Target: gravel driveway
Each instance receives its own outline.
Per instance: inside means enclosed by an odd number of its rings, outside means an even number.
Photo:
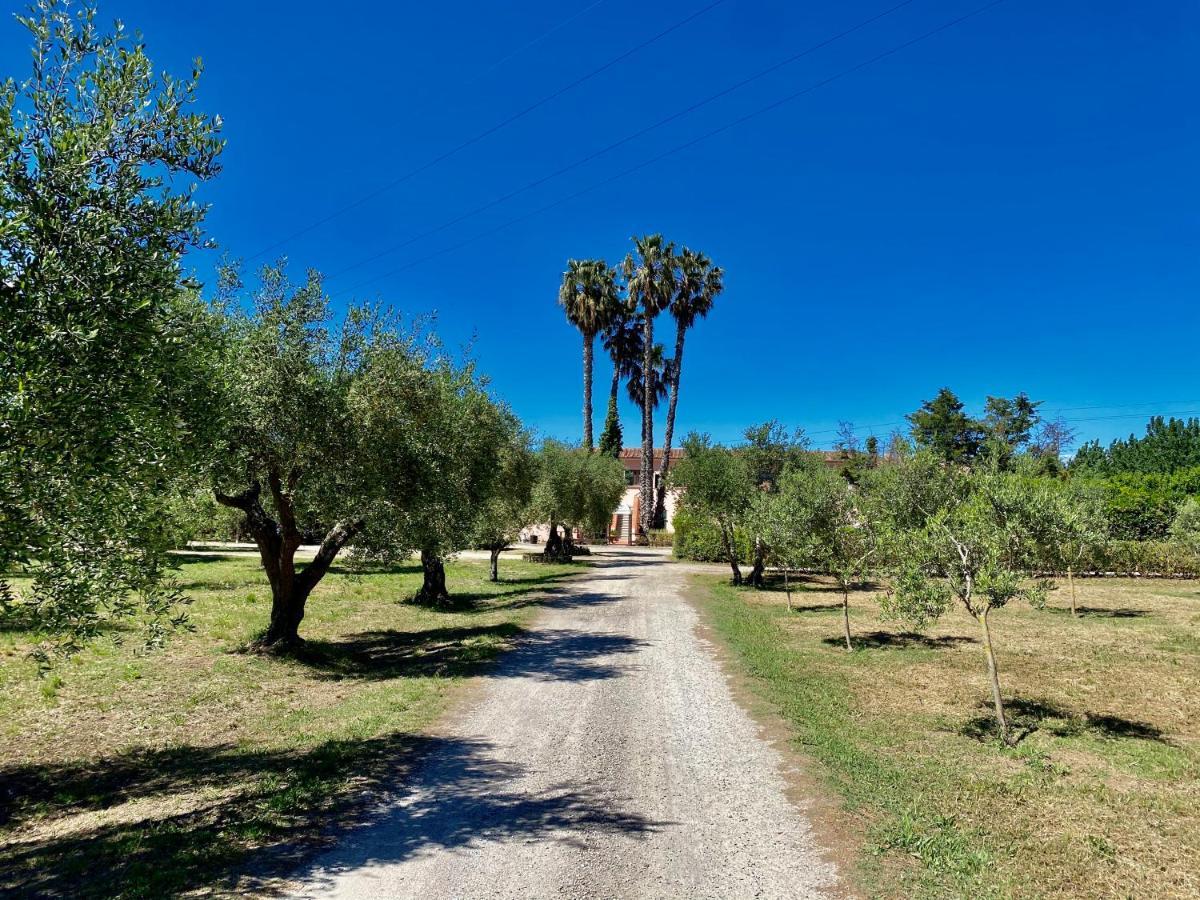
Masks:
[[[759,729],[735,702],[710,646],[696,634],[697,614],[683,598],[686,568],[645,552],[605,552],[590,575],[567,584],[550,598],[531,639],[506,656],[436,736],[437,749],[418,765],[403,791],[371,821],[324,852],[291,881],[297,897],[494,898],[818,897],[836,894],[835,868],[822,857],[803,813],[786,799],[781,757],[759,736]]]

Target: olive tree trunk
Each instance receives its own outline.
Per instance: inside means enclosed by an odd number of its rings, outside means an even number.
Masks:
[[[1068,566],[1066,571],[1070,594],[1071,613],[1073,617],[1078,617],[1077,606],[1076,591],[1073,576],[1072,566]]]
[[[451,599],[446,584],[446,577],[443,561],[437,553],[431,550],[423,549],[420,556],[423,576],[423,583],[421,588],[414,598],[414,602],[429,605],[438,605],[446,603]]]
[[[736,550],[729,528],[722,524],[721,529],[722,541],[726,556],[732,571],[732,584],[739,587],[743,582],[743,577],[738,562]]]
[[[313,560],[297,572],[294,556],[301,542],[301,535],[296,523],[293,496],[296,478],[292,476],[285,485],[278,472],[270,472],[268,478],[278,522],[268,516],[261,502],[261,485],[257,480],[246,490],[236,495],[214,492],[217,502],[241,510],[245,516],[244,527],[258,546],[261,562],[272,591],[272,604],[268,627],[256,644],[262,648],[285,649],[303,644],[298,632],[308,597],[326,573],[339,552],[364,527],[362,520],[349,520],[337,523],[325,536]]]
[[[1012,743],[1005,714],[1000,685],[997,664],[990,632],[988,617],[991,608],[985,608],[982,613],[976,616],[981,627],[988,674],[996,719],[1000,735],[1006,745]]]
[[[842,584],[843,629],[843,635],[847,651],[853,651],[853,646],[851,640],[850,622],[849,613],[849,601],[848,597],[849,591],[849,586],[845,583]]]
[[[498,570],[498,563],[501,552],[505,549],[505,545],[499,545],[493,544],[490,549],[489,579],[494,582],[499,581]]]
[[[766,547],[763,541],[759,538],[755,538],[754,543],[754,554],[752,570],[748,578],[749,583],[756,588],[762,588],[764,584],[764,579]]]

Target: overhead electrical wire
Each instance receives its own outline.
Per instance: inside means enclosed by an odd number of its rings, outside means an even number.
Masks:
[[[391,277],[423,263],[455,251],[543,213],[568,203],[703,142],[738,127],[747,122],[883,60],[1002,4],[1007,0],[994,0],[845,69],[732,120],[725,124],[669,149],[580,190],[488,229],[462,241],[417,258],[399,267],[364,280],[344,290],[334,292],[330,296],[342,296],[356,291],[381,279]]]
[[[278,240],[247,257],[245,261],[252,261],[338,218],[348,212],[406,182],[483,140],[563,95],[587,82],[724,3],[727,0],[711,0],[708,4],[581,76],[510,115],[494,125],[477,133],[438,155],[378,187],[360,196],[355,200]]]
[[[672,122],[691,114],[701,108],[840,40],[909,5],[916,0],[903,1],[748,76],[743,78],[716,92],[580,158],[505,194],[378,251],[347,266],[327,274],[325,278],[332,280],[440,232],[540,186]]]

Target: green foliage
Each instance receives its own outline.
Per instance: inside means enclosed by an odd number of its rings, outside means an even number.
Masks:
[[[676,510],[672,523],[674,529],[673,548],[674,556],[681,559],[709,562],[728,562],[720,528],[715,521],[692,512],[684,507]],[[735,528],[732,543],[738,564],[748,563],[752,556],[751,542],[745,528]]]
[[[1124,540],[1148,540],[1165,538],[1179,506],[1189,497],[1200,496],[1200,467],[1181,469],[1170,473],[1142,472],[1123,472],[1104,477],[1097,477],[1086,471],[1076,471],[1072,466],[1072,477],[1091,484],[1103,492],[1111,536]]]
[[[623,433],[616,398],[610,397],[608,404],[606,417],[600,439],[598,449],[601,454],[618,460],[623,444]]]
[[[475,513],[472,530],[472,542],[477,546],[488,548],[504,546],[516,539],[521,528],[529,524],[532,519],[530,507],[538,473],[538,459],[531,447],[531,436],[523,429],[514,429],[509,441],[500,448],[493,490],[485,501],[479,505]]]
[[[1177,514],[1170,527],[1170,533],[1173,540],[1193,554],[1200,552],[1200,502],[1194,498],[1190,498],[1181,505]]]
[[[19,591],[0,583],[0,602],[7,611],[38,622],[63,650],[74,650],[113,620],[149,611],[149,640],[159,641],[167,624],[181,622],[177,594],[164,580],[163,552],[171,541],[163,497],[179,474],[201,465],[211,444],[217,328],[192,286],[182,282],[180,258],[199,243],[205,208],[194,201],[194,185],[218,172],[220,120],[192,112],[200,64],[186,81],[157,74],[142,45],[118,29],[107,35],[96,28],[93,9],[44,0],[19,19],[33,37],[33,73],[27,81],[0,86],[0,390],[0,573],[25,565],[33,576],[32,585]]]
[[[593,534],[606,534],[613,510],[617,507],[625,491],[624,468],[620,462],[608,456],[570,447],[557,441],[547,440],[538,455],[539,474],[533,493],[531,511],[534,519],[556,525],[578,526]]]
[[[963,404],[949,388],[943,386],[932,400],[926,401],[920,409],[908,416],[912,431],[912,436],[917,446],[931,451],[946,461],[960,463],[970,462],[979,454],[983,439],[982,429],[979,423],[972,419],[965,413]]]
[[[1082,445],[1071,462],[1071,469],[1105,475],[1115,475],[1124,473],[1169,474],[1183,470],[1200,468],[1200,419],[1192,418],[1187,420],[1154,416],[1147,424],[1145,433],[1141,438],[1131,434],[1128,439],[1116,439],[1105,449],[1096,440]]]

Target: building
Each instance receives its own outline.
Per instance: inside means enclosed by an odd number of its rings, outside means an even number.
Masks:
[[[625,470],[626,491],[612,517],[609,530],[609,542],[621,544],[633,544],[637,535],[641,509],[640,474],[642,453],[640,448],[623,448],[618,457]],[[673,532],[673,521],[678,498],[677,491],[668,491],[665,503],[666,518],[665,527],[668,532]],[[663,454],[662,447],[654,450],[654,488],[656,492],[660,483]],[[674,447],[671,452],[672,467],[684,457],[684,451]]]

